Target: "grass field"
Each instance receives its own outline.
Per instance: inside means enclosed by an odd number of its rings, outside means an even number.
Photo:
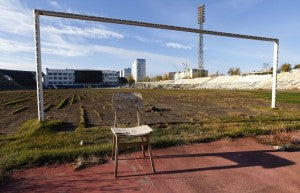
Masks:
[[[58,162],[65,162],[72,161],[79,156],[95,155],[104,157],[110,155],[112,135],[110,129],[113,119],[111,108],[111,97],[114,92],[131,90],[109,89],[97,90],[57,90],[45,91],[46,122],[40,123],[34,118],[37,117],[35,91],[6,91],[0,92],[0,149],[0,177],[16,169],[48,164]],[[145,101],[145,106],[142,113],[142,120],[144,124],[149,124],[154,130],[152,140],[153,146],[157,148],[177,145],[212,141],[226,137],[231,138],[267,134],[277,131],[300,130],[300,92],[278,92],[278,109],[270,109],[270,101],[271,95],[270,91],[234,91],[212,90],[134,90],[142,93]],[[135,113],[121,116],[122,123],[127,126],[135,124]],[[84,145],[79,144],[83,139]]]

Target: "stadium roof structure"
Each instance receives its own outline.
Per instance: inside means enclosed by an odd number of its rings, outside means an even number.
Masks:
[[[272,95],[271,108],[276,108],[276,95],[277,75],[278,57],[279,43],[279,39],[273,38],[264,37],[248,35],[231,33],[215,31],[206,30],[190,28],[175,26],[159,24],[143,22],[127,20],[111,18],[94,16],[85,15],[69,13],[61,12],[57,12],[45,10],[34,9],[33,11],[35,32],[34,30],[35,38],[35,43],[36,65],[36,69],[38,76],[36,76],[37,85],[38,117],[39,121],[44,121],[43,93],[42,80],[41,55],[40,32],[39,16],[47,16],[63,18],[91,21],[110,23],[143,27],[172,30],[186,32],[211,35],[228,37],[235,38],[248,39],[252,40],[265,41],[273,42],[274,46],[273,59],[273,72]]]
[[[0,74],[1,78],[0,83],[0,90],[3,89],[32,89],[36,87],[36,80],[35,82],[36,76],[35,77],[36,72],[34,71],[26,71],[16,70],[0,69]]]

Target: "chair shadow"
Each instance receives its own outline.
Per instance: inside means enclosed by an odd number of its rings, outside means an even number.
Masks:
[[[286,159],[272,154],[270,153],[279,151],[275,150],[261,150],[259,151],[247,151],[231,152],[211,153],[189,154],[168,155],[164,155],[154,156],[154,161],[157,159],[168,159],[183,158],[181,159],[188,158],[198,158],[200,159],[207,156],[212,157],[219,157],[224,158],[236,163],[236,164],[232,165],[205,167],[201,168],[181,169],[174,170],[158,171],[154,174],[150,173],[142,174],[127,175],[121,177],[140,176],[150,175],[169,174],[173,174],[184,173],[204,171],[215,170],[231,169],[235,169],[247,167],[251,167],[260,166],[267,169],[290,166],[295,164],[295,162]],[[148,159],[148,157],[143,158],[137,158],[140,159]],[[299,148],[295,150],[297,153],[300,149]],[[131,159],[137,159],[135,158],[128,158]]]

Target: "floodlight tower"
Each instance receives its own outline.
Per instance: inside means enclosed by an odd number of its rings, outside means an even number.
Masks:
[[[203,34],[201,33],[199,33],[199,42],[198,59],[198,68],[202,70],[204,69],[204,65],[203,48]],[[205,21],[205,5],[203,4],[198,7],[198,19],[199,29],[202,30],[203,30],[203,24]]]

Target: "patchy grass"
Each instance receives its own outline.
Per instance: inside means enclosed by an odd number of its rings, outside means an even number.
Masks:
[[[282,131],[277,131],[275,132],[270,132],[272,133],[268,135],[258,136],[256,137],[258,141],[258,142],[275,147],[277,149],[289,151],[295,150],[298,142],[293,138],[291,133],[290,132]]]
[[[300,104],[300,92],[298,91],[291,92],[277,91],[276,99],[278,102],[294,104]],[[271,91],[251,91],[251,92],[253,95],[266,100],[271,101]]]
[[[86,126],[86,112],[83,106],[81,104],[79,108],[80,112],[80,120],[78,128],[75,130],[80,130],[85,128]]]
[[[51,108],[55,105],[50,104],[46,104],[48,105],[45,105],[44,110],[44,112],[46,112],[50,110],[50,108]]]
[[[2,107],[9,106],[21,103],[27,101],[31,100],[31,98],[27,97],[24,97],[20,98],[9,101],[6,102],[1,105]]]
[[[75,131],[64,131],[64,122],[60,121],[48,121],[41,123],[36,120],[30,120],[23,124],[16,135],[0,135],[0,174],[6,174],[16,169],[59,162],[60,163],[73,161],[79,157],[87,157],[93,155],[101,158],[111,154],[111,132],[109,127],[101,127],[85,128],[85,109],[80,105],[81,118],[80,119],[80,128]],[[177,145],[205,142],[216,140],[223,138],[231,138],[252,136],[269,134],[276,131],[285,131],[300,130],[300,121],[271,121],[262,118],[262,120],[267,120],[269,121],[256,123],[239,121],[233,122],[223,122],[219,120],[215,122],[192,123],[186,124],[152,125],[154,131],[152,135],[152,141],[153,147],[162,148]]]
[[[57,109],[61,109],[65,106],[66,106],[68,102],[70,97],[69,96],[65,98],[60,101],[56,108]]]
[[[135,90],[142,93],[145,100],[146,108],[149,108],[151,113],[155,113],[168,112],[167,107],[173,112],[173,107],[180,107],[178,103],[182,103],[182,107],[195,104],[202,101],[203,105],[207,100],[209,108],[205,109],[199,109],[191,113],[197,117],[193,117],[189,114],[181,114],[191,119],[191,122],[186,122],[163,120],[156,124],[150,125],[154,130],[151,140],[154,148],[163,148],[178,145],[204,142],[208,142],[225,138],[233,138],[251,136],[268,135],[278,132],[286,132],[296,130],[300,130],[300,111],[296,109],[300,101],[299,92],[293,92],[282,95],[278,92],[278,100],[283,103],[289,103],[288,107],[291,106],[296,108],[279,108],[275,110],[269,109],[269,105],[263,108],[260,102],[255,106],[247,106],[243,109],[251,108],[248,115],[238,110],[244,103],[236,103],[235,100],[256,98],[255,101],[266,103],[264,100],[269,100],[270,91],[218,91],[210,90],[206,91],[178,90]],[[93,109],[97,117],[106,118],[104,115],[111,103],[102,99],[111,99],[112,93],[117,91],[108,89],[97,95],[78,92],[73,95],[65,93],[61,96],[65,98],[60,103],[62,108],[66,105],[71,104],[75,99],[78,104],[80,113],[80,119],[78,128],[74,131],[67,130],[64,122],[55,120],[41,123],[36,120],[30,120],[23,124],[15,135],[0,135],[0,182],[2,177],[16,169],[31,167],[53,163],[60,163],[73,161],[77,160],[79,168],[92,164],[97,163],[96,157],[101,159],[111,154],[111,139],[112,135],[109,126],[86,128],[87,120],[86,109],[88,106],[83,107],[80,103],[82,99],[88,101],[90,95],[95,96],[97,101],[101,101],[104,108],[101,111]],[[218,107],[215,111],[223,106],[231,109],[233,113],[227,114],[212,114],[210,108]],[[162,103],[162,96],[172,103],[176,102],[175,106],[169,103]],[[48,109],[52,107],[47,104],[44,108]],[[275,136],[274,141],[279,140]],[[189,108],[196,108],[194,105]],[[283,141],[288,140],[287,136]],[[166,114],[161,114],[162,118]],[[252,109],[255,113],[251,114]],[[105,94],[105,97],[99,97]],[[72,108],[78,107],[73,105]],[[289,104],[297,104],[293,106]]]
[[[82,98],[83,97],[79,94],[77,94],[76,97],[78,102],[81,102]]]
[[[72,105],[76,102],[75,95],[76,94],[73,94],[70,99],[69,104]]]
[[[67,132],[63,131],[64,122],[58,121],[49,121],[41,123],[36,120],[29,120],[21,127],[17,134],[12,136],[2,135],[0,137],[0,174],[5,174],[15,169],[57,162],[63,162],[72,161],[79,156],[92,155],[90,154],[99,155],[109,154],[111,149],[110,142],[111,137],[109,129],[103,128],[97,128],[86,130],[82,130],[75,132]],[[88,145],[80,146],[80,140],[84,140]]]
[[[10,114],[13,115],[26,110],[30,107],[27,106],[23,106],[25,107],[20,107],[11,112]]]

